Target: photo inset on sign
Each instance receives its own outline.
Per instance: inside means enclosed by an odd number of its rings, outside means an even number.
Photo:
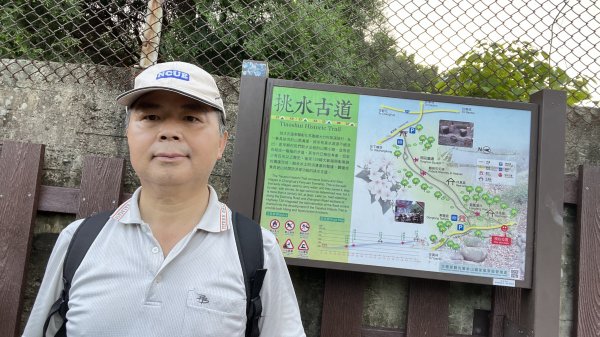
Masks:
[[[396,200],[395,204],[394,213],[395,221],[398,222],[411,223],[415,223],[422,224],[424,220],[424,213],[425,203],[420,201],[402,200]]]
[[[459,121],[439,120],[439,131],[438,144],[441,145],[462,147],[466,147],[473,148],[473,139],[474,123],[470,122]]]

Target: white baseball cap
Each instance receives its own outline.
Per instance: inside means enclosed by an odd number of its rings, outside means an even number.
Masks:
[[[217,109],[222,113],[223,122],[225,119],[225,111],[222,99],[219,90],[213,77],[207,72],[201,68],[192,64],[183,62],[166,62],[154,65],[147,68],[135,78],[134,85],[134,89],[125,92],[117,97],[117,102],[122,105],[129,107],[140,97],[149,92],[156,90],[167,90],[187,96]]]

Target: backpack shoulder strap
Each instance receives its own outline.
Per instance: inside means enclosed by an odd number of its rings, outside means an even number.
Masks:
[[[69,293],[72,280],[75,273],[93,242],[108,220],[113,211],[108,211],[93,215],[85,219],[76,230],[69,244],[65,257],[63,267],[63,290],[59,299],[53,304],[45,322],[42,336],[46,337],[46,332],[51,318],[56,312],[63,318],[63,322],[55,337],[59,337],[66,336],[66,314],[68,310]]]
[[[266,272],[264,268],[264,257],[261,227],[256,222],[237,212],[234,212],[232,221],[236,244],[242,268],[246,290],[247,306],[246,312],[247,316],[246,332],[245,337],[259,337],[258,323],[262,310],[262,303],[260,297],[260,292]]]

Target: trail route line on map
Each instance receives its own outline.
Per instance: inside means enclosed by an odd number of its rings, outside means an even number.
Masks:
[[[448,113],[457,113],[461,112],[457,110],[444,109],[440,109],[424,110],[424,101],[419,102],[420,107],[420,111],[409,111],[408,114],[419,114],[418,118],[412,122],[406,123],[402,125],[396,129],[391,133],[378,141],[376,143],[380,145],[389,140],[393,138],[405,129],[410,127],[419,123],[423,117],[424,114],[433,113],[440,113],[444,112]],[[407,113],[406,111],[395,108],[390,106],[382,105],[381,108],[403,113]]]
[[[502,224],[494,226],[474,226],[467,228],[462,231],[457,231],[446,234],[445,236],[448,237],[464,234],[472,230],[489,230],[496,229],[500,228],[505,225],[508,226],[514,226],[518,224],[514,222],[510,223]],[[447,238],[442,238],[439,243],[432,248],[432,250],[436,250],[438,249],[446,243]]]

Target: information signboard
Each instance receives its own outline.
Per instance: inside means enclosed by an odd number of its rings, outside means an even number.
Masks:
[[[510,284],[526,287],[530,285],[530,277],[536,153],[537,106],[533,104],[462,98],[371,89],[323,85],[269,79],[265,104],[264,141],[257,207],[261,225],[273,233],[289,263],[293,264],[414,276],[489,284]]]

